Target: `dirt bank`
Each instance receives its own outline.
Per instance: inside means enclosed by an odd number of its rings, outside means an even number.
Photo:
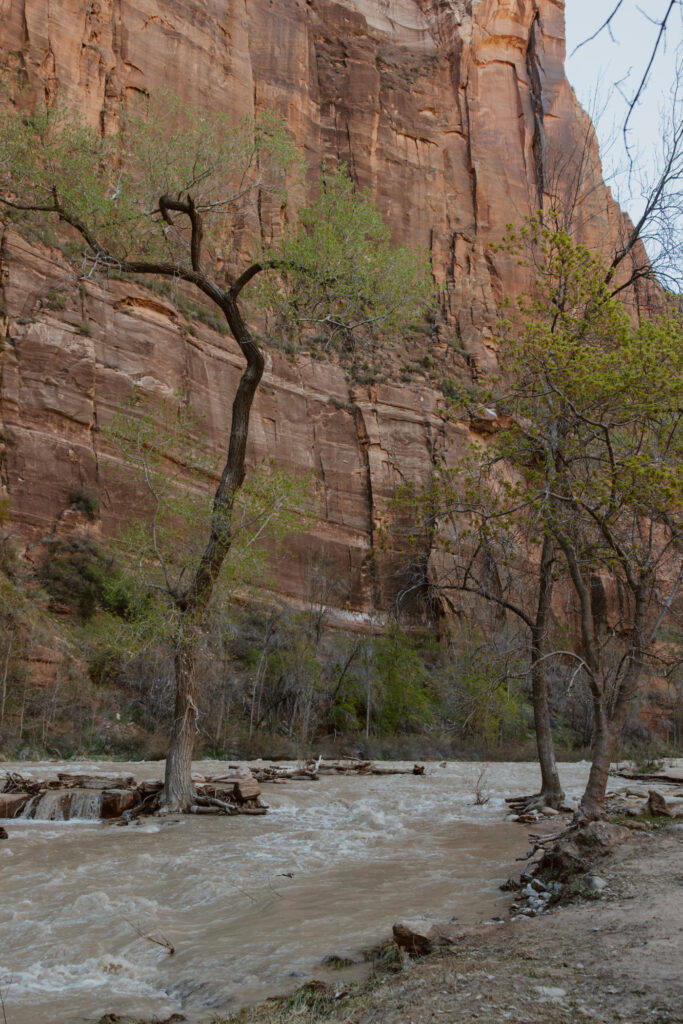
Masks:
[[[452,949],[406,964],[397,974],[377,976],[358,989],[341,984],[330,992],[310,987],[286,1001],[264,1003],[225,1020],[226,1024],[310,1024],[319,1020],[344,1024],[469,1024],[474,1021],[483,1024],[574,1024],[582,1020],[658,1024],[683,1023],[683,985],[680,978],[683,959],[683,831],[680,826],[649,833],[637,833],[599,864],[599,874],[609,887],[589,901],[578,902],[533,919],[479,926],[462,934]]]

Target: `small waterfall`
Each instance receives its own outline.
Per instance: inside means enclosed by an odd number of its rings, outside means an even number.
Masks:
[[[24,809],[21,816],[25,818],[53,821],[63,821],[69,819],[69,807],[71,800],[71,795],[68,791],[58,790],[49,790],[32,797]]]
[[[72,819],[91,820],[97,820],[101,819],[102,801],[102,792],[88,790],[48,790],[32,797],[24,807],[20,816],[25,819],[29,819],[49,821],[64,821]]]
[[[102,816],[102,792],[87,790],[75,790],[72,795],[68,817],[72,819],[95,820],[99,820]]]
[[[39,793],[31,797],[24,806],[21,812],[18,816],[23,819],[29,819],[33,818],[35,810],[44,795]]]

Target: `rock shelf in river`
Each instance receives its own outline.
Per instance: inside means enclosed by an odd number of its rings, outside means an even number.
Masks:
[[[55,778],[40,779],[15,772],[8,772],[0,776],[0,818],[17,818],[53,821],[80,820],[116,820],[127,822],[141,815],[155,813],[163,783],[159,781],[136,781],[133,775],[105,775],[58,772]],[[261,787],[247,766],[231,766],[229,772],[217,779],[195,777],[196,799],[191,812],[199,814],[266,814],[267,808],[260,800]]]
[[[153,814],[157,810],[163,782],[159,780],[138,782],[131,773],[114,775],[60,771],[53,777],[40,779],[13,771],[0,773],[0,819],[31,819],[52,821],[81,820],[110,820],[125,823],[143,814]],[[417,764],[410,768],[379,765],[373,762],[352,759],[328,761],[319,759],[291,766],[268,765],[251,768],[245,765],[229,765],[224,774],[213,776],[193,776],[196,792],[195,802],[191,808],[193,814],[260,815],[267,813],[268,807],[260,801],[261,783],[286,783],[298,780],[318,780],[324,774],[354,774],[372,776],[387,776],[400,774],[424,776],[424,766]]]

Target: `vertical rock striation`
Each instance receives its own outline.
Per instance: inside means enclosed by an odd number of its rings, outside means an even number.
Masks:
[[[443,376],[484,374],[496,365],[492,333],[499,299],[522,289],[523,273],[513,260],[489,250],[510,221],[518,222],[541,205],[549,190],[560,190],[580,163],[598,167],[597,143],[564,75],[564,3],[558,0],[223,0],[0,0],[0,68],[5,79],[23,87],[18,102],[27,106],[59,96],[106,132],[116,132],[121,102],[146,91],[169,88],[195,104],[223,108],[238,116],[271,107],[283,113],[315,171],[323,162],[345,162],[359,186],[370,188],[399,242],[429,247],[443,298],[442,316],[434,331],[431,355]],[[105,469],[115,456],[97,431],[134,386],[169,395],[182,384],[203,416],[216,452],[224,447],[240,356],[231,341],[202,326],[191,336],[172,303],[129,282],[79,283],[58,254],[5,229],[0,250],[0,488],[11,497],[13,522],[29,546],[55,527],[75,490],[100,493],[105,532],[135,503],[134,494],[107,489]],[[345,584],[338,598],[341,618],[351,623],[382,599],[373,567],[372,540],[387,500],[399,481],[426,479],[436,453],[458,450],[467,429],[444,425],[438,414],[439,396],[428,383],[352,385],[339,367],[302,358],[294,365],[272,354],[255,409],[250,460],[275,453],[279,462],[295,469],[315,470],[325,519],[300,546],[302,557],[280,564],[278,589],[293,600],[307,599],[307,551],[330,562]],[[585,242],[608,245],[620,229],[623,217],[602,184],[574,224]]]

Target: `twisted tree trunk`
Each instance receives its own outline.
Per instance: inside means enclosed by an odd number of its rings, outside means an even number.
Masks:
[[[234,500],[245,478],[245,465],[251,407],[264,370],[263,355],[253,340],[238,308],[236,299],[242,286],[241,280],[229,291],[213,297],[224,313],[231,331],[247,362],[233,401],[230,435],[226,460],[214,499],[209,537],[192,580],[186,591],[174,598],[180,613],[180,624],[174,640],[174,661],[176,690],[174,720],[166,761],[165,781],[159,810],[187,812],[193,804],[195,793],[191,775],[192,753],[197,732],[198,700],[197,662],[201,623],[232,541],[231,524]]]

